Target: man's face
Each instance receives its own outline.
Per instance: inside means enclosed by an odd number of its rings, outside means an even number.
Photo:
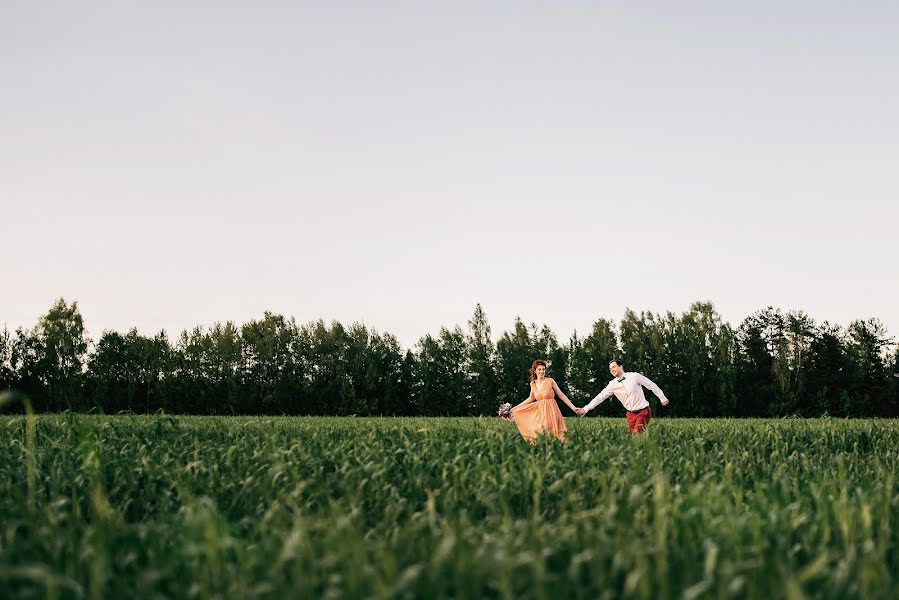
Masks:
[[[611,362],[609,365],[609,370],[613,377],[619,378],[623,375],[624,371],[617,362]]]

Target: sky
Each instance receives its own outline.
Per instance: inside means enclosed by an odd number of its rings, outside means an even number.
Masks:
[[[520,318],[550,326],[562,340],[587,331],[598,317],[620,320],[625,310],[683,313],[693,301],[710,301],[732,325],[765,306],[803,311],[816,320],[846,325],[854,319],[877,317],[899,337],[899,3],[774,1],[592,2],[357,2],[101,1],[72,3],[0,0],[0,225],[5,253],[0,262],[0,325],[32,327],[58,297],[77,302],[91,335],[134,327],[146,334],[258,318],[267,310],[308,321],[358,322],[396,335],[406,348],[443,326],[464,325],[480,302],[496,337]]]

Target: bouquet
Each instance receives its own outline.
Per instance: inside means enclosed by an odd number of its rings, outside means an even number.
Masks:
[[[511,415],[512,407],[511,403],[505,403],[499,406],[498,412],[498,416],[503,419],[511,421],[513,419]]]

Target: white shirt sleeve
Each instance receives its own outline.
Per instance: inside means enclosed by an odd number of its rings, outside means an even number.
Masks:
[[[668,402],[668,400],[660,388],[652,381],[648,378],[638,373],[637,376],[637,380],[639,384],[653,392],[658,398],[666,403]]]
[[[584,407],[585,412],[589,412],[593,408],[600,404],[612,395],[612,383],[610,382],[605,388]]]

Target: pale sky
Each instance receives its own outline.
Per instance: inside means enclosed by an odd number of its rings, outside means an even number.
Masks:
[[[0,325],[32,327],[58,296],[77,301],[95,340],[104,329],[179,332],[184,328],[232,319],[240,324],[269,310],[307,320],[357,321],[397,335],[406,348],[443,326],[464,325],[480,301],[496,335],[511,328],[515,317],[550,325],[563,342],[575,329],[584,334],[599,316],[619,320],[625,309],[682,312],[695,300],[710,300],[732,325],[768,304],[844,325],[857,318],[878,317],[899,336],[899,5],[895,2],[600,2],[300,2],[150,1],[45,2],[0,0],[0,207],[4,254],[0,264]]]

